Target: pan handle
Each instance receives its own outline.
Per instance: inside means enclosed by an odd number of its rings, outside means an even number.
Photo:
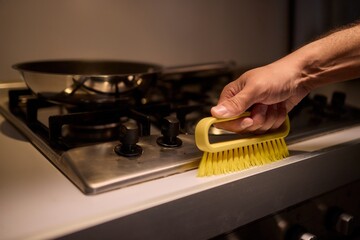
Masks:
[[[203,77],[212,76],[215,74],[225,74],[225,73],[229,74],[233,73],[236,65],[234,61],[230,61],[228,62],[216,62],[200,64],[192,65],[177,66],[164,68],[161,74],[162,76],[162,80],[172,80],[182,78],[185,74],[186,76],[187,77]]]

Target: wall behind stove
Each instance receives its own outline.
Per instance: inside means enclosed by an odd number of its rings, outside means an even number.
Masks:
[[[288,11],[287,0],[254,1],[250,0],[202,0],[198,1],[186,0],[64,0],[0,0],[0,82],[17,80],[21,77],[10,67],[14,63],[31,60],[66,58],[82,58],[86,59],[105,58],[156,62],[167,66],[226,60],[234,60],[240,65],[252,66],[267,63],[284,55],[288,47],[287,15]]]

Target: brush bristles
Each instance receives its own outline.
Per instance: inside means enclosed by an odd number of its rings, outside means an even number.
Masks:
[[[200,163],[198,171],[198,177],[224,174],[234,172],[249,168],[255,166],[261,165],[273,162],[286,157],[289,156],[288,148],[283,138],[279,138],[247,146],[227,150],[227,151],[212,153],[208,152],[204,152],[203,156]]]

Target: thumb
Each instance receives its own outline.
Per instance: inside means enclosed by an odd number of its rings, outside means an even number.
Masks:
[[[211,113],[214,117],[221,118],[225,118],[234,117],[239,115],[246,111],[250,106],[254,104],[254,103],[250,94],[244,89],[244,90],[232,97],[227,99],[222,99],[222,101],[216,106],[211,109]]]

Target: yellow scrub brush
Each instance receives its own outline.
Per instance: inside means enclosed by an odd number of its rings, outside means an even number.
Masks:
[[[197,125],[195,131],[195,139],[197,147],[204,152],[204,153],[199,166],[198,173],[198,177],[224,174],[242,170],[248,168],[273,162],[286,157],[290,155],[289,154],[284,138],[288,135],[290,128],[289,118],[287,116],[284,123],[276,130],[260,135],[252,135],[248,137],[223,142],[209,143],[209,130],[212,125],[216,123],[234,120],[240,118],[249,116],[251,114],[247,112],[237,117],[223,119],[219,119],[211,117],[203,118]]]

